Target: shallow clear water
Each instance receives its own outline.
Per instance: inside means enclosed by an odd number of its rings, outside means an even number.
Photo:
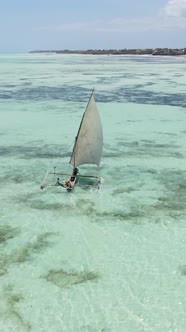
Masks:
[[[25,54],[21,55],[0,55],[0,155],[1,159],[0,176],[0,317],[0,331],[48,331],[52,332],[125,331],[181,332],[186,330],[186,299],[185,295],[186,279],[186,122],[186,58],[87,56],[74,56]],[[40,186],[47,170],[56,170],[71,173],[69,160],[74,141],[88,98],[93,87],[103,126],[104,138],[103,155],[99,171],[94,167],[81,167],[83,174],[98,174],[105,179],[100,191],[94,186],[78,186],[69,194],[61,188],[49,188],[41,193]],[[56,178],[50,178],[55,183]]]

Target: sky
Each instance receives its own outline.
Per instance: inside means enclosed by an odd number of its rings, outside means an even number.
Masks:
[[[28,52],[33,50],[86,49],[96,49],[149,48],[165,47],[176,48],[182,48],[186,47],[186,0],[5,0],[0,0],[0,53],[19,52]]]

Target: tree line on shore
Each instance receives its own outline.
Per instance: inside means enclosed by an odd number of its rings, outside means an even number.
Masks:
[[[61,50],[37,50],[29,52],[31,53],[45,53],[66,54],[81,54],[100,55],[158,55],[173,56],[186,55],[186,48],[180,48],[182,49],[174,48],[159,48],[153,49],[149,48],[143,49],[128,49],[124,48],[126,49],[97,49],[77,50],[71,50],[67,49]]]

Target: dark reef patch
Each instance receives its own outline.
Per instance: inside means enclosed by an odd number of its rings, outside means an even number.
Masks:
[[[159,180],[164,187],[165,188],[163,192],[161,197],[159,197],[156,207],[158,210],[162,210],[172,217],[178,217],[183,215],[186,211],[186,176],[184,171],[178,171],[174,170],[172,171],[168,170],[166,171],[162,171],[159,176]]]
[[[35,254],[39,253],[44,249],[51,245],[53,243],[48,238],[56,234],[52,233],[46,232],[48,233],[41,234],[37,236],[36,240],[26,246],[15,251],[14,256],[12,259],[12,263],[20,263],[25,262],[30,259],[33,254]]]
[[[141,104],[164,105],[186,107],[186,93],[158,93],[153,91],[145,90],[145,86],[153,85],[152,81],[144,84],[138,84],[135,86],[128,86],[117,88],[111,92],[105,91],[100,92],[96,92],[96,98],[97,102],[105,102],[103,103],[112,102],[120,102],[122,103],[129,102]],[[5,90],[0,92],[0,99],[9,99],[21,101],[28,100],[40,101],[43,100],[62,100],[66,102],[70,101],[79,102],[86,102],[89,97],[90,93],[90,89],[78,86],[70,86],[64,85],[61,87],[50,87],[46,86],[34,87],[25,87],[15,91]],[[108,80],[102,78],[102,83],[106,81],[110,82],[110,78],[108,76]],[[98,77],[98,82],[100,79]]]
[[[5,304],[4,308],[2,309],[0,314],[0,318],[5,319],[8,317],[15,320],[18,325],[20,329],[20,331],[28,332],[31,331],[31,326],[26,322],[17,309],[16,306],[18,303],[24,300],[23,296],[20,293],[16,292],[15,291],[12,285],[8,285],[3,289],[3,293],[2,295],[3,301]]]
[[[78,201],[79,212],[84,215],[89,217],[89,221],[94,222],[98,222],[107,221],[105,222],[112,221],[120,221],[129,222],[135,224],[139,224],[139,219],[140,219],[144,216],[145,212],[142,206],[136,206],[131,207],[130,211],[127,212],[122,209],[116,208],[113,210],[99,211],[96,206],[93,202],[89,200],[89,201],[82,199]],[[124,192],[123,190],[122,193]]]
[[[107,151],[102,155],[105,157],[112,157],[116,158],[121,157],[131,157],[135,156],[140,158],[145,156],[148,157],[148,156],[158,158],[170,157],[175,158],[182,159],[184,158],[183,154],[179,152],[179,148],[182,148],[177,144],[173,143],[169,144],[165,143],[156,143],[155,141],[145,140],[136,141],[132,142],[124,141],[119,140],[117,144],[118,148],[117,150],[109,147],[107,147]]]
[[[32,255],[38,254],[44,249],[48,247],[53,243],[49,238],[57,234],[53,233],[48,233],[50,232],[38,235],[36,239],[32,242],[31,242],[24,246],[19,248],[19,249],[14,250],[13,254],[9,255],[8,255],[1,253],[0,260],[0,275],[5,275],[7,272],[9,267],[13,264],[22,263],[27,261],[31,259]]]
[[[48,145],[32,146],[28,145],[16,146],[10,146],[6,147],[4,146],[0,146],[0,156],[4,157],[15,156],[24,159],[28,159],[39,158],[39,159],[43,158],[50,159],[64,157],[70,157],[71,153],[72,152],[68,152],[61,154],[61,151],[65,151],[67,150],[66,146],[59,145],[55,144],[52,145]]]
[[[182,276],[186,276],[186,265],[181,265],[183,266],[179,266],[179,270]]]
[[[82,272],[66,271],[62,269],[60,270],[53,270],[49,271],[49,272],[45,278],[46,278],[46,280],[51,282],[57,286],[61,288],[69,288],[73,286],[74,285],[83,283],[89,281],[97,280],[99,277],[99,275],[94,272],[90,271],[91,272],[84,271]]]
[[[0,277],[5,275],[7,272],[7,256],[3,256],[2,252],[1,254],[0,252]]]
[[[48,203],[44,201],[40,200],[34,200],[36,201],[31,201],[30,204],[29,204],[32,209],[41,210],[58,211],[66,209],[66,210],[69,209],[69,205],[67,204],[54,202],[52,203]]]
[[[13,228],[7,225],[0,225],[0,244],[5,243],[7,240],[12,239],[18,234],[18,230],[17,228]]]

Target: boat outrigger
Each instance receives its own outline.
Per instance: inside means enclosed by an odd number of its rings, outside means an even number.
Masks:
[[[76,183],[77,177],[94,178],[98,180],[98,188],[101,182],[101,178],[96,176],[80,175],[78,167],[85,164],[95,164],[99,166],[101,158],[103,145],[103,137],[102,126],[100,118],[96,104],[94,96],[94,90],[93,90],[89,99],[87,106],[83,115],[75,141],[73,149],[69,163],[73,166],[73,171],[70,177],[66,180],[64,184],[59,182],[61,181],[57,177],[57,183],[49,185],[46,182],[49,174],[58,175],[68,175],[64,173],[50,172],[47,173],[43,182],[40,188],[43,189],[47,186],[60,186],[64,187],[67,191],[71,191]]]

